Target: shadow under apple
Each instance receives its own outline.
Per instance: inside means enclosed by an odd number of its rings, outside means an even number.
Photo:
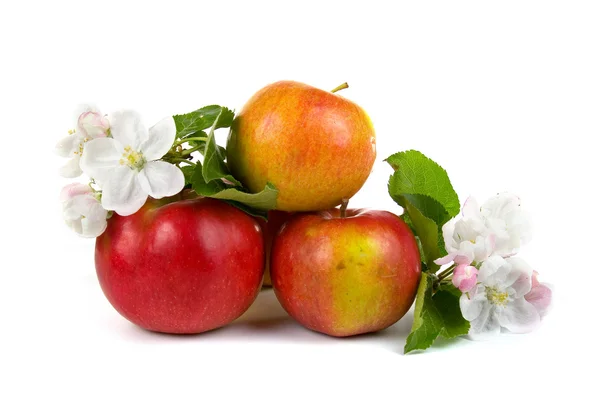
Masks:
[[[390,327],[381,331],[343,338],[335,338],[304,328],[286,313],[279,303],[272,289],[263,289],[251,307],[240,317],[232,323],[221,328],[195,335],[175,335],[146,331],[122,319],[119,330],[123,337],[139,342],[186,341],[220,341],[242,341],[258,343],[266,342],[273,343],[307,343],[319,345],[327,345],[348,343],[371,346],[376,343],[382,347],[392,351],[402,353],[402,348],[411,328],[413,313],[412,309],[399,321]]]

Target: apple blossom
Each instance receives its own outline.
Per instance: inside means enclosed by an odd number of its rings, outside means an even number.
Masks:
[[[524,296],[531,291],[532,283],[532,269],[522,259],[516,258],[505,259],[495,254],[483,262],[478,274],[478,284],[470,291],[462,295],[460,299],[460,308],[464,318],[471,323],[469,334],[473,337],[480,337],[487,334],[499,333],[502,328],[515,333],[525,333],[534,330],[540,322],[540,315],[534,306],[525,300]]]
[[[438,265],[443,265],[453,261],[457,263],[471,264],[474,261],[478,263],[483,261],[491,255],[495,245],[495,235],[487,229],[485,221],[482,216],[477,203],[473,197],[469,197],[463,205],[462,214],[462,218],[449,221],[442,227],[442,231],[446,248],[448,255],[435,261]],[[454,260],[459,256],[463,261]]]
[[[469,260],[468,264],[474,261],[480,263],[492,255],[499,255],[506,258],[517,253],[520,247],[531,239],[531,228],[529,220],[520,207],[520,199],[515,195],[507,193],[501,193],[489,199],[480,208],[477,202],[473,197],[469,197],[463,206],[461,218],[451,220],[442,227],[442,231],[446,248],[448,255],[435,261],[439,266],[454,261],[457,256],[465,257]]]
[[[75,124],[76,128],[68,131],[69,135],[58,142],[55,148],[58,155],[70,159],[66,164],[61,167],[59,171],[60,175],[66,178],[73,178],[81,175],[80,160],[86,143],[93,139],[107,136],[110,132],[108,119],[93,106],[83,105],[76,113],[76,120]]]
[[[508,257],[517,253],[520,247],[530,241],[532,233],[531,226],[528,216],[523,212],[520,206],[520,200],[518,196],[508,193],[500,193],[486,201],[482,206],[480,211],[488,231],[493,233],[495,237],[495,242],[494,253],[504,257]]]
[[[453,272],[452,282],[460,291],[464,293],[469,291],[473,289],[477,283],[477,279],[478,271],[476,267],[466,264],[460,264],[456,266]]]
[[[96,237],[102,234],[106,228],[107,224],[107,211],[101,206],[98,195],[90,186],[78,183],[74,183],[64,187],[60,195],[60,200],[63,205],[63,216],[67,225],[82,237],[91,238]]]
[[[169,150],[174,143],[176,132],[175,122],[172,117],[165,118],[149,129],[145,128],[138,113],[133,111],[122,111],[110,115],[111,138],[100,138],[88,143],[81,159],[81,166],[84,172],[93,178],[102,188],[102,206],[108,210],[113,210],[119,214],[125,216],[135,213],[143,206],[148,196],[158,199],[178,193],[184,186],[184,177],[182,172],[177,166],[160,160]]]
[[[552,290],[549,285],[544,283],[540,283],[538,279],[538,275],[539,275],[537,271],[533,271],[532,280],[532,287],[529,293],[525,295],[525,299],[535,307],[542,318],[547,314],[552,301]]]

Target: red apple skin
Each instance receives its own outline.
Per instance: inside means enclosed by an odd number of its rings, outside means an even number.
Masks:
[[[348,210],[345,218],[340,218],[339,209],[298,215],[284,225],[274,242],[271,259],[271,275],[275,293],[283,308],[302,325],[312,330],[338,337],[348,336],[381,330],[395,323],[408,311],[414,300],[420,276],[420,256],[416,241],[410,229],[397,215],[383,211]]]
[[[272,286],[270,271],[270,257],[272,245],[275,237],[285,222],[286,222],[295,214],[287,212],[275,210],[270,210],[268,213],[268,220],[266,221],[260,217],[258,220],[263,232],[265,247],[265,269],[263,282],[263,286],[268,287]]]
[[[95,261],[98,279],[107,298],[117,311],[131,322],[147,330],[177,334],[190,334],[203,332],[224,326],[238,317],[249,308],[260,290],[264,267],[264,244],[260,227],[253,218],[231,205],[208,197],[188,200],[149,200],[143,208],[132,216],[124,217],[115,214],[109,221],[107,229],[96,241]]]
[[[284,211],[305,211],[326,210],[341,204],[342,199],[352,197],[363,185],[371,172],[376,156],[376,138],[372,123],[366,112],[356,104],[340,95],[292,81],[279,81],[271,84],[258,91],[244,106],[234,120],[227,143],[227,154],[228,164],[234,176],[253,192],[261,191],[269,181],[279,190],[276,209]]]

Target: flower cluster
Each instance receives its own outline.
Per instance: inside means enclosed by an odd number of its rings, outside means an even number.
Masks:
[[[103,114],[93,107],[85,106],[76,116],[75,129],[69,130],[69,135],[57,144],[56,150],[59,155],[70,159],[59,171],[64,178],[76,178],[84,173],[90,177],[90,185],[76,183],[66,186],[61,193],[64,220],[75,232],[84,237],[97,237],[105,230],[107,217],[113,212],[125,216],[135,213],[143,206],[149,196],[157,199],[174,195],[184,188],[184,175],[178,166],[161,160],[174,144],[176,133],[175,123],[172,117],[165,118],[149,129],[145,128],[138,113],[131,111],[121,111],[108,115]]]
[[[465,203],[462,210],[462,216],[447,223],[442,228],[445,245],[448,255],[435,261],[440,265],[451,263],[452,283],[463,293],[460,299],[460,308],[464,318],[470,322],[470,336],[475,337],[499,332],[503,329],[516,333],[530,332],[536,328],[550,306],[552,296],[552,292],[549,286],[538,281],[538,274],[522,259],[514,256],[531,238],[531,226],[527,215],[522,211],[519,197],[508,193],[502,193],[491,198],[480,207],[474,198],[469,198]]]

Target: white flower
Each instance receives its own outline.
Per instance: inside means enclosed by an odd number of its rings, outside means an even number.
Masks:
[[[532,232],[531,225],[528,217],[522,210],[520,206],[520,200],[518,196],[508,193],[501,193],[486,201],[482,206],[480,211],[488,230],[493,233],[495,240],[494,254],[506,257],[516,254],[521,246],[525,244],[531,240]]]
[[[534,330],[540,322],[540,315],[534,306],[523,297],[532,289],[532,269],[522,260],[518,258],[511,258],[505,259],[495,254],[483,263],[478,274],[478,284],[468,293],[464,293],[460,299],[460,308],[464,318],[471,322],[470,336],[476,338],[486,334],[499,333],[502,328],[515,333],[525,333]]]
[[[449,255],[435,261],[438,265],[443,265],[455,260],[458,257],[462,257],[461,264],[470,264],[474,261],[478,263],[483,261],[491,255],[495,245],[495,238],[493,232],[490,232],[487,228],[476,201],[473,197],[469,197],[463,205],[462,214],[462,218],[449,221],[442,227],[442,231],[446,249]]]
[[[109,124],[108,119],[95,108],[93,106],[85,105],[80,108],[76,113],[75,129],[68,130],[69,135],[57,143],[55,150],[59,156],[71,159],[59,170],[60,175],[66,178],[73,178],[81,175],[80,160],[86,143],[93,139],[107,136],[109,131]]]
[[[106,228],[107,224],[107,212],[101,205],[97,195],[89,186],[78,183],[74,183],[64,187],[60,195],[60,199],[63,204],[63,216],[67,225],[82,237],[91,238],[96,237],[102,234]]]
[[[174,143],[176,128],[173,118],[169,117],[162,120],[148,130],[142,124],[139,114],[133,111],[122,111],[110,115],[111,138],[98,138],[87,144],[81,160],[81,166],[84,172],[93,178],[102,188],[102,206],[108,210],[112,210],[124,216],[133,214],[141,208],[149,195],[157,199],[176,194],[184,188],[184,177],[182,171],[175,165],[158,160],[166,154]]]
[[[507,193],[501,193],[491,198],[480,208],[477,202],[473,197],[469,197],[463,206],[462,217],[448,222],[442,227],[443,236],[448,256],[438,259],[436,263],[442,265],[455,260],[459,256],[468,260],[468,264],[474,261],[480,263],[492,255],[499,255],[506,258],[517,253],[520,247],[528,242],[531,238],[531,228],[528,217],[522,212],[520,205],[520,199],[515,195]]]

